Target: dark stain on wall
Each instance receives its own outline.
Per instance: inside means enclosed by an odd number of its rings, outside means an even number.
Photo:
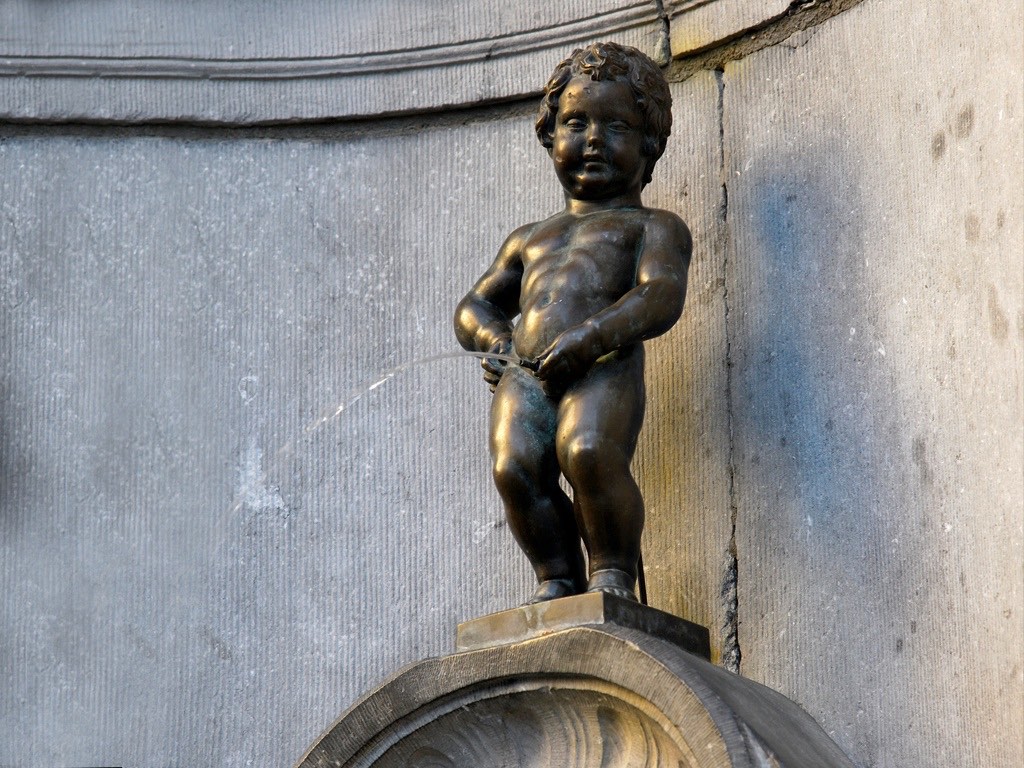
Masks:
[[[973,213],[969,213],[965,216],[964,223],[965,237],[968,243],[978,242],[980,236],[981,228],[980,221],[977,215]]]
[[[960,139],[964,139],[970,135],[973,129],[975,121],[975,113],[973,104],[969,104],[962,109],[958,114],[955,122],[954,129],[956,137]]]
[[[912,458],[913,462],[918,468],[922,484],[927,487],[931,486],[933,482],[933,474],[927,459],[927,444],[923,437],[919,436],[914,438],[912,445]]]
[[[1009,334],[1009,320],[1005,312],[1000,303],[997,290],[994,285],[990,285],[988,291],[988,308],[990,316],[990,322],[991,334],[997,341],[1002,342],[1006,340]]]

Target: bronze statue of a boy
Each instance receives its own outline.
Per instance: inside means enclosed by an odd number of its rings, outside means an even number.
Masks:
[[[535,129],[565,192],[565,209],[547,219],[518,228],[508,237],[494,262],[457,307],[454,326],[460,345],[469,350],[519,357],[520,365],[485,358],[485,378],[493,390],[490,441],[494,477],[512,532],[534,567],[539,583],[531,603],[598,589],[633,600],[644,517],[643,499],[629,469],[645,409],[643,341],[664,333],[677,321],[683,309],[692,244],[686,224],[674,213],[643,207],[640,195],[665,147],[671,126],[671,99],[667,83],[655,63],[637,49],[606,42],[578,50],[558,66],[546,87]],[[559,486],[560,472],[574,491],[572,502]],[[580,545],[581,537],[589,558],[588,580]]]

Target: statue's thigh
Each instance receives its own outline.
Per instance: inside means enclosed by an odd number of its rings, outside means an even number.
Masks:
[[[556,405],[543,391],[538,380],[521,368],[510,366],[500,381],[493,396],[491,411],[490,448],[493,457],[511,457],[524,464],[540,464],[553,459],[557,412]]]
[[[628,461],[632,457],[643,421],[645,406],[645,394],[642,359],[629,358],[599,363],[577,384],[572,387],[563,398],[558,408],[556,443],[559,461],[564,463],[570,450],[581,445],[590,450],[618,453]]]

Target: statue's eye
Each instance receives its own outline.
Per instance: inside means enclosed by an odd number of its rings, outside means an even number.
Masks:
[[[609,127],[611,131],[618,132],[627,132],[632,130],[632,126],[628,123],[623,121],[613,121]]]
[[[582,119],[572,118],[565,121],[564,125],[568,129],[575,132],[585,130],[587,124]]]

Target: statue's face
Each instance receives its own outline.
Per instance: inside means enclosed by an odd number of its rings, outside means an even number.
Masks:
[[[594,81],[585,76],[572,78],[560,97],[550,152],[559,181],[573,199],[600,200],[641,189],[646,160],[641,151],[643,143],[642,120],[629,85],[620,81]]]

